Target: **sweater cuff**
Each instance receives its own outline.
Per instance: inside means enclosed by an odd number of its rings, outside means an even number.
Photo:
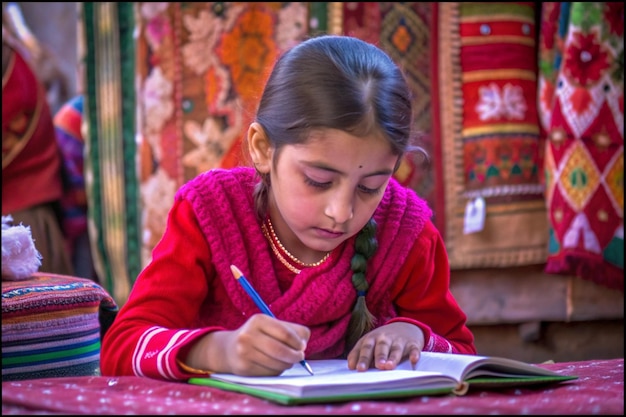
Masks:
[[[184,362],[183,358],[186,358],[189,351],[195,341],[209,333],[214,331],[225,330],[223,327],[211,327],[196,330],[193,336],[186,340],[184,345],[181,346],[173,352],[177,367],[177,377],[187,379],[185,378],[196,377],[200,375],[204,376],[209,375],[214,372],[207,370],[202,370],[193,368],[189,366]]]
[[[387,321],[385,324],[388,324],[396,322],[403,322],[407,323],[412,324],[418,327],[422,330],[424,337],[424,346],[422,350],[429,351],[428,347],[432,344],[432,331],[430,327],[425,324],[413,319],[404,317],[396,317]]]
[[[192,343],[210,331],[216,330],[219,328],[189,329],[170,329],[157,326],[153,326],[145,331],[141,336],[135,347],[132,358],[132,367],[134,375],[140,376],[151,377],[157,379],[179,380],[188,379],[190,374],[183,372],[178,365],[176,360],[180,352],[190,348]]]

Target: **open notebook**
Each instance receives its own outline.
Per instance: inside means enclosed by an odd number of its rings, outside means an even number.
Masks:
[[[346,360],[337,359],[325,360],[307,360],[315,375],[309,375],[298,363],[278,376],[266,377],[248,377],[229,374],[213,374],[208,377],[195,377],[188,380],[189,384],[204,385],[248,394],[284,404],[320,403],[365,399],[369,400],[404,397],[408,396],[449,394],[464,395],[470,388],[479,387],[485,389],[491,389],[563,382],[576,379],[576,376],[562,375],[534,365],[506,358],[429,352],[423,352],[415,370],[407,360],[400,364],[396,369],[383,371],[372,368],[365,372],[359,372],[348,369]]]

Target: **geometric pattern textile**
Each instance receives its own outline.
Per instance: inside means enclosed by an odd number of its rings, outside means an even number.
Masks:
[[[413,97],[413,107],[415,142],[425,150],[429,157],[434,155],[432,130],[431,63],[434,59],[433,46],[433,5],[428,2],[346,2],[341,5],[340,27],[333,29],[338,33],[355,37],[378,46],[386,52],[403,70]],[[421,156],[407,154],[394,176],[404,185],[413,189],[426,200],[434,211],[434,219],[437,220],[438,205],[435,172],[431,164],[425,162]]]
[[[546,202],[549,214],[549,254],[545,271],[549,273],[575,275],[611,288],[624,290],[624,71],[624,7],[622,3],[598,2],[545,2],[543,6],[540,46],[540,76],[539,91],[541,122],[547,138],[545,153]]]

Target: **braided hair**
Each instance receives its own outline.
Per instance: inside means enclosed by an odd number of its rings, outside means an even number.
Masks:
[[[369,288],[369,285],[366,279],[366,272],[367,262],[374,254],[378,247],[378,241],[376,237],[377,224],[372,217],[368,222],[361,230],[358,234],[355,240],[355,253],[351,261],[352,279],[352,283],[357,292],[357,300],[352,312],[347,333],[346,350],[346,354],[351,350],[361,336],[375,327],[376,320],[367,307],[365,297]]]

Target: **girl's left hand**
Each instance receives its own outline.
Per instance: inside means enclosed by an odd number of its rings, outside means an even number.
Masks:
[[[368,369],[373,365],[376,368],[383,370],[389,370],[394,369],[402,360],[408,358],[414,366],[419,359],[420,353],[424,345],[424,335],[422,330],[413,324],[401,322],[394,322],[375,329],[361,337],[348,355],[347,359],[349,369],[355,369],[358,371],[364,371]]]

